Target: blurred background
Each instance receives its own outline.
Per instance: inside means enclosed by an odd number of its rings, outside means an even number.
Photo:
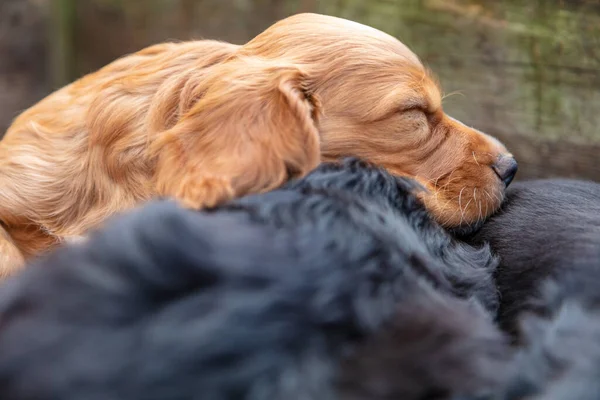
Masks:
[[[0,0],[0,134],[4,132],[15,116],[53,90],[123,55],[159,41],[211,38],[242,44],[279,19],[297,12],[316,12],[344,17],[373,26],[397,37],[415,51],[440,79],[447,96],[444,105],[449,114],[470,125],[500,138],[516,156],[521,166],[518,178],[566,176],[600,180],[600,0],[257,0]]]

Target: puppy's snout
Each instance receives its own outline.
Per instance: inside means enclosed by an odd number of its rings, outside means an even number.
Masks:
[[[504,183],[507,188],[514,178],[517,172],[518,168],[518,164],[514,157],[510,156],[512,155],[501,154],[498,158],[496,162],[492,166],[492,168],[500,179],[504,182]]]

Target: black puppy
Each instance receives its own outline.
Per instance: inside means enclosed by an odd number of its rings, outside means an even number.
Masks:
[[[249,197],[211,211],[197,212],[181,209],[169,202],[157,202],[116,220],[84,244],[64,248],[26,269],[21,275],[7,282],[0,293],[0,392],[3,400],[124,399],[132,400],[237,399],[441,399],[494,393],[507,374],[508,354],[502,335],[496,330],[483,307],[494,310],[497,296],[489,275],[496,262],[487,248],[477,249],[454,242],[429,217],[412,192],[419,189],[412,180],[391,177],[387,172],[349,159],[345,163],[323,165],[306,178],[270,193]]]
[[[502,298],[497,319],[501,326],[513,335],[517,335],[517,320],[521,313],[534,307],[533,300],[539,297],[544,283],[549,278],[554,278],[557,283],[566,287],[573,278],[592,288],[600,288],[600,277],[593,273],[600,268],[600,184],[582,181],[553,179],[515,183],[507,192],[507,196],[500,212],[488,220],[480,231],[467,241],[474,245],[490,244],[494,252],[500,256],[501,262],[496,271],[495,278]],[[585,296],[591,295],[594,290],[587,290]]]
[[[501,326],[513,335],[521,350],[515,372],[515,378],[507,395],[511,399],[529,398],[533,399],[544,398],[560,400],[592,400],[600,397],[600,184],[573,180],[541,180],[515,183],[507,193],[507,198],[500,212],[489,220],[470,241],[474,244],[489,242],[502,260],[495,274],[501,296],[498,320]]]

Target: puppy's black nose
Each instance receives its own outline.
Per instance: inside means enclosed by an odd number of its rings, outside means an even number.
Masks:
[[[517,172],[518,168],[518,163],[512,156],[508,155],[500,155],[497,161],[492,166],[492,168],[500,179],[504,182],[504,183],[507,188],[514,178]]]

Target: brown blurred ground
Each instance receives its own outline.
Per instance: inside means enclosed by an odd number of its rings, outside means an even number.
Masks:
[[[440,78],[447,94],[445,106],[449,113],[469,124],[499,137],[515,154],[521,163],[520,178],[551,176],[571,176],[600,180],[600,46],[600,0],[494,0],[331,0],[0,0],[0,131],[4,131],[12,118],[51,90],[122,55],[159,41],[198,38],[215,38],[242,44],[278,19],[297,12],[312,11],[345,17],[374,26],[398,37],[413,49]]]

